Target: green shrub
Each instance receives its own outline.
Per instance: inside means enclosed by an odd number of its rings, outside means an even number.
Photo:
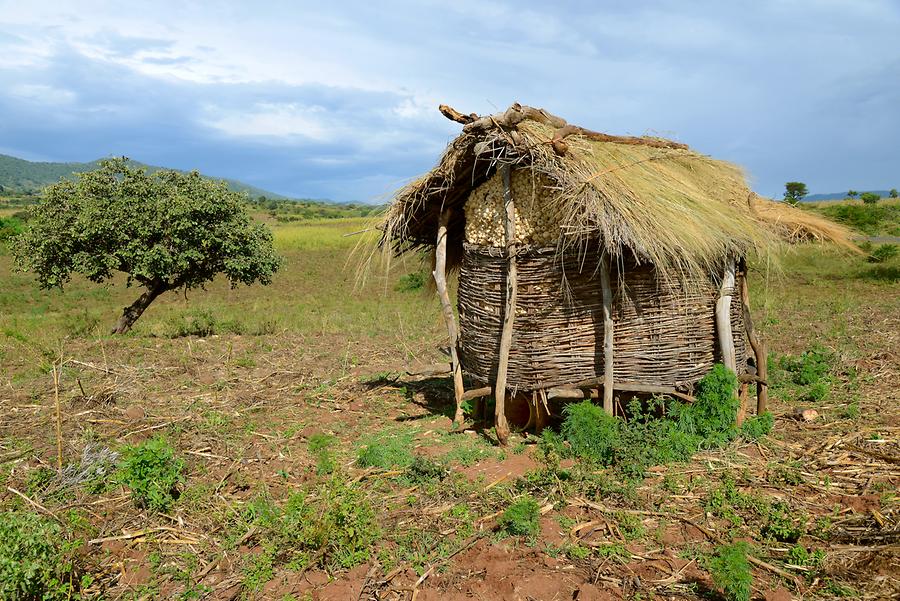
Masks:
[[[779,502],[773,504],[768,512],[766,524],[762,527],[761,532],[762,536],[767,539],[791,544],[796,543],[805,532],[805,525],[799,523],[795,518],[795,514],[787,503]]]
[[[721,546],[716,549],[716,555],[711,558],[708,563],[708,569],[716,586],[720,588],[728,601],[749,601],[751,593],[752,577],[749,562],[747,558],[748,548],[746,543],[738,542],[733,544]]]
[[[6,511],[0,513],[0,599],[28,601],[58,601],[82,598],[78,592],[82,581],[74,559],[74,551],[79,544],[67,540],[66,536],[59,524],[32,512]]]
[[[499,530],[511,536],[524,536],[533,539],[539,532],[540,506],[532,497],[525,497],[513,503],[503,512],[498,520],[498,526]]]
[[[449,470],[445,464],[417,454],[406,471],[406,479],[415,484],[419,484],[436,480],[442,480],[449,474]]]
[[[192,336],[207,337],[216,333],[220,325],[219,321],[210,309],[195,309],[170,318],[166,332],[166,337],[173,338]]]
[[[396,286],[395,285],[395,290],[399,292],[408,292],[421,290],[424,288],[428,278],[423,272],[413,272],[411,273],[405,274],[400,277]]]
[[[870,253],[867,259],[869,262],[876,263],[883,263],[897,256],[900,252],[900,246],[893,244],[882,244]]]
[[[739,401],[735,393],[737,382],[735,375],[722,365],[716,365],[697,385],[697,399],[692,405],[655,398],[645,405],[636,399],[628,405],[629,420],[625,422],[609,415],[600,407],[589,401],[567,405],[564,410],[565,418],[561,428],[561,438],[568,444],[568,448],[552,433],[542,435],[539,451],[550,466],[557,457],[572,456],[606,466],[611,466],[628,479],[641,478],[648,467],[678,461],[687,461],[699,448],[720,446],[734,439],[738,433],[735,422]],[[661,418],[655,417],[664,408],[668,414]]]
[[[678,413],[679,429],[684,432],[697,435],[711,444],[721,444],[735,438],[735,422],[739,401],[735,392],[737,388],[737,379],[734,373],[719,363],[697,383],[696,400],[693,404],[686,406]]]
[[[185,465],[183,459],[175,457],[175,451],[163,437],[157,436],[137,445],[125,447],[122,452],[122,457],[117,474],[117,480],[131,490],[132,498],[137,506],[152,511],[165,512],[171,507],[178,495],[178,488],[185,480],[183,473]]]
[[[876,204],[880,200],[880,196],[878,194],[870,192],[865,192],[860,195],[860,199],[866,204]]]
[[[620,443],[620,437],[619,433],[620,421],[607,413],[600,407],[589,400],[567,405],[564,409],[565,418],[561,428],[562,437],[569,443],[572,454],[576,457],[592,460],[604,465],[608,465],[612,463],[616,450]]]
[[[746,419],[742,425],[740,435],[747,440],[757,440],[768,434],[772,429],[774,422],[774,417],[769,411],[760,415],[751,416]]]

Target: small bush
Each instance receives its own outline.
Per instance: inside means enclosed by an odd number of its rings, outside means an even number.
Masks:
[[[165,329],[165,336],[171,338],[175,338],[191,336],[206,337],[210,336],[216,333],[221,326],[219,321],[210,309],[195,309],[170,318]]]
[[[447,467],[442,463],[417,454],[406,471],[406,477],[411,483],[418,484],[436,480],[443,480],[449,473]]]
[[[742,425],[740,434],[742,438],[753,441],[758,440],[770,432],[774,423],[774,417],[769,411],[760,415],[751,416],[746,419]]]
[[[81,598],[79,570],[74,559],[74,551],[78,544],[68,541],[61,527],[55,522],[31,512],[0,511],[0,599],[31,601],[58,601]]]
[[[780,502],[773,504],[768,514],[766,523],[761,530],[762,536],[767,539],[785,543],[796,543],[805,532],[805,525],[798,523],[794,517],[794,513],[786,503]]]
[[[122,452],[122,457],[117,474],[117,480],[131,490],[132,498],[137,506],[152,511],[165,512],[171,507],[178,495],[178,487],[184,483],[184,461],[176,457],[173,449],[164,438],[157,436],[138,445],[126,447]]]
[[[865,192],[860,195],[860,199],[866,204],[876,204],[880,200],[880,196],[878,194],[870,192]]]
[[[627,422],[608,415],[603,409],[589,401],[569,405],[564,408],[565,417],[561,430],[561,438],[568,443],[568,448],[552,433],[543,435],[539,450],[547,464],[552,466],[559,456],[572,456],[614,468],[627,479],[641,478],[648,467],[676,461],[687,461],[699,448],[720,446],[734,439],[739,434],[734,424],[739,401],[735,393],[737,382],[735,375],[722,365],[717,365],[697,384],[697,400],[692,405],[655,398],[645,405],[636,399],[628,405],[629,418]],[[664,418],[654,417],[664,409],[668,412]]]
[[[539,532],[540,506],[532,497],[525,497],[511,504],[502,514],[498,520],[498,526],[499,530],[511,536],[523,536],[534,539]]]
[[[716,586],[720,588],[728,601],[749,601],[751,593],[752,576],[747,555],[748,551],[747,544],[743,542],[738,542],[733,544],[718,547],[715,555],[708,561],[708,569]]]
[[[562,436],[569,443],[572,454],[577,457],[592,460],[604,465],[609,465],[612,461],[620,441],[619,429],[620,421],[607,413],[600,407],[588,400],[581,402],[567,405],[564,409],[565,419],[561,429]]]
[[[399,292],[409,292],[421,290],[424,288],[428,277],[423,272],[413,272],[411,273],[405,274],[400,277],[396,286],[395,285],[395,290]]]
[[[900,246],[893,244],[882,244],[872,251],[868,257],[867,260],[872,263],[883,263],[897,256],[900,252]]]

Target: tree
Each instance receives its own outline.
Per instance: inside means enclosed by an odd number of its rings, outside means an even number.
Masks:
[[[856,191],[851,189],[851,190],[848,191],[847,195],[849,198],[853,198],[857,197],[859,193]]]
[[[112,333],[126,333],[157,296],[171,290],[201,287],[223,273],[234,288],[238,284],[269,283],[282,260],[274,251],[271,232],[264,225],[252,222],[245,209],[244,196],[228,189],[225,183],[202,178],[197,172],[187,173],[165,170],[149,174],[143,169],[130,168],[127,158],[105,160],[97,170],[78,174],[75,181],[62,180],[46,189],[43,200],[32,210],[30,225],[13,243],[18,269],[34,272],[41,288],[62,288],[76,272],[96,283],[103,283],[119,271],[127,275],[126,286],[138,283],[144,290],[134,303],[125,308]]]
[[[870,192],[864,192],[860,195],[860,199],[866,204],[873,204],[877,203],[880,199],[880,195]]]
[[[892,188],[889,193],[890,198],[898,198],[898,192],[896,188]]]
[[[807,186],[801,182],[787,182],[785,185],[786,190],[784,194],[784,200],[789,204],[796,205],[808,194]]]

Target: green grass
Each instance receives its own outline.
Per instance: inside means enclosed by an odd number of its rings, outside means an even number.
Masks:
[[[864,234],[871,236],[900,236],[900,201],[893,199],[883,199],[874,204],[866,204],[860,201],[848,201],[811,203],[803,205],[839,223],[846,225]]]

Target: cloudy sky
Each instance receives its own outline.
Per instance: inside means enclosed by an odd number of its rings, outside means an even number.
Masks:
[[[701,152],[743,164],[756,191],[779,196],[787,179],[805,181],[812,192],[900,187],[900,0],[670,0],[617,2],[369,1],[169,2],[56,2],[0,0],[0,152],[33,160],[84,161],[107,155],[126,155],[141,161],[238,179],[289,196],[378,202],[408,179],[430,168],[460,127],[444,119],[435,109],[442,101],[466,112],[497,112],[515,101],[545,108],[585,127],[611,133],[664,135],[687,143]]]

